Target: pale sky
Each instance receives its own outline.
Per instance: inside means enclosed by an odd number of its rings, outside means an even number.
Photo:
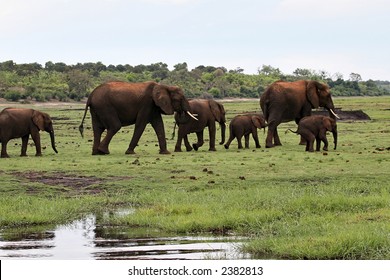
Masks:
[[[200,65],[217,67],[223,66],[229,69],[243,68],[246,74],[256,73],[261,65],[270,65],[289,75],[298,68],[326,71],[331,74],[340,73],[347,79],[352,72],[360,74],[363,79],[390,80],[390,0],[252,0],[47,0],[0,0],[0,62],[11,60],[17,63],[30,63],[37,62],[43,65],[48,61],[70,64],[100,61],[106,65],[128,64],[133,65],[165,62],[171,70],[175,64],[186,62],[190,70]]]

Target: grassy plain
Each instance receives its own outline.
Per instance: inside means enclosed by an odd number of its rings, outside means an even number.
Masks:
[[[41,140],[44,148],[42,157],[35,157],[35,147],[28,147],[28,158],[19,158],[21,140],[12,140],[8,146],[9,159],[0,159],[0,224],[3,234],[19,226],[30,225],[53,227],[93,213],[108,211],[120,207],[136,208],[134,212],[119,217],[103,216],[101,223],[135,228],[145,227],[175,234],[196,234],[205,233],[246,235],[250,240],[241,249],[252,254],[254,258],[291,259],[390,259],[390,184],[389,180],[390,160],[390,97],[371,97],[367,98],[338,98],[334,100],[336,106],[346,110],[361,109],[371,117],[371,121],[342,121],[338,123],[339,145],[336,151],[310,153],[304,152],[304,146],[297,145],[299,137],[292,133],[284,134],[285,129],[297,127],[293,122],[282,124],[279,129],[283,146],[270,149],[255,149],[251,138],[251,149],[238,150],[235,141],[227,151],[221,145],[216,152],[209,152],[206,144],[199,151],[173,153],[175,140],[168,140],[169,155],[158,155],[157,139],[150,124],[141,138],[135,155],[124,155],[132,135],[133,127],[125,127],[112,139],[109,156],[91,156],[92,137],[91,122],[88,114],[85,125],[85,138],[80,137],[78,129],[83,112],[84,104],[12,104],[19,107],[32,107],[50,114],[54,120],[58,153],[51,151],[49,135],[41,131]],[[244,101],[224,102],[228,121],[237,113],[259,111],[258,101]],[[173,128],[173,116],[164,116],[167,139],[171,135]],[[265,135],[259,130],[259,137],[263,147]],[[329,135],[330,144],[333,138]]]

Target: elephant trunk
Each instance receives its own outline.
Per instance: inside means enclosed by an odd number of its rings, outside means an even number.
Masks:
[[[50,134],[52,149],[56,152],[54,153],[58,153],[58,152],[55,145],[55,140],[54,131],[50,131],[49,134]]]
[[[220,122],[221,132],[221,142],[219,143],[220,145],[224,144],[225,140],[226,127],[226,123],[224,122]]]
[[[174,126],[172,135],[171,140],[174,140],[175,136],[175,132],[177,124],[177,122],[174,122]]]
[[[334,142],[334,150],[336,150],[337,146],[338,135],[337,128],[336,128],[332,131]]]

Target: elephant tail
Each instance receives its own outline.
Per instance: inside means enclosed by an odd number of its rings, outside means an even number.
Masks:
[[[287,132],[290,131],[296,134],[298,133],[298,129],[297,131],[290,130],[292,129],[287,129],[285,132],[285,134],[289,133]]]
[[[177,122],[174,122],[174,127],[171,139],[172,141],[175,137],[175,131],[177,124]]]
[[[84,128],[83,125],[88,109],[89,105],[90,107],[89,101],[88,99],[84,112],[84,115],[82,119],[81,123],[79,127],[79,130],[82,138],[84,137],[83,132],[84,132]]]

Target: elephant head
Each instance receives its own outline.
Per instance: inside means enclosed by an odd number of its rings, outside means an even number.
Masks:
[[[187,113],[191,117],[197,120],[197,118],[191,114],[190,110],[190,106],[187,99],[185,97],[183,92],[180,87],[172,86],[168,86],[159,84],[155,84],[153,89],[152,96],[154,102],[161,110],[165,114],[170,115],[175,112],[182,113]]]
[[[32,120],[34,124],[38,127],[39,130],[45,131],[49,133],[51,140],[51,145],[53,150],[57,153],[59,153],[58,152],[55,146],[55,139],[53,126],[52,121],[49,115],[45,113],[38,111],[34,111],[32,116]]]
[[[335,119],[327,117],[324,117],[323,120],[323,124],[326,130],[332,132],[334,141],[334,150],[336,150],[337,146],[338,135],[337,128],[337,124]]]
[[[319,82],[315,81],[308,81],[307,84],[306,91],[306,95],[308,100],[313,108],[323,107],[327,109],[329,112],[330,116],[337,118],[339,118],[337,114],[334,111],[335,108],[331,96],[330,91],[328,86]]]
[[[265,131],[265,127],[267,127],[267,125],[264,118],[263,118],[259,115],[253,115],[251,118],[251,120],[254,126],[260,129],[263,128],[264,128],[264,132]]]

